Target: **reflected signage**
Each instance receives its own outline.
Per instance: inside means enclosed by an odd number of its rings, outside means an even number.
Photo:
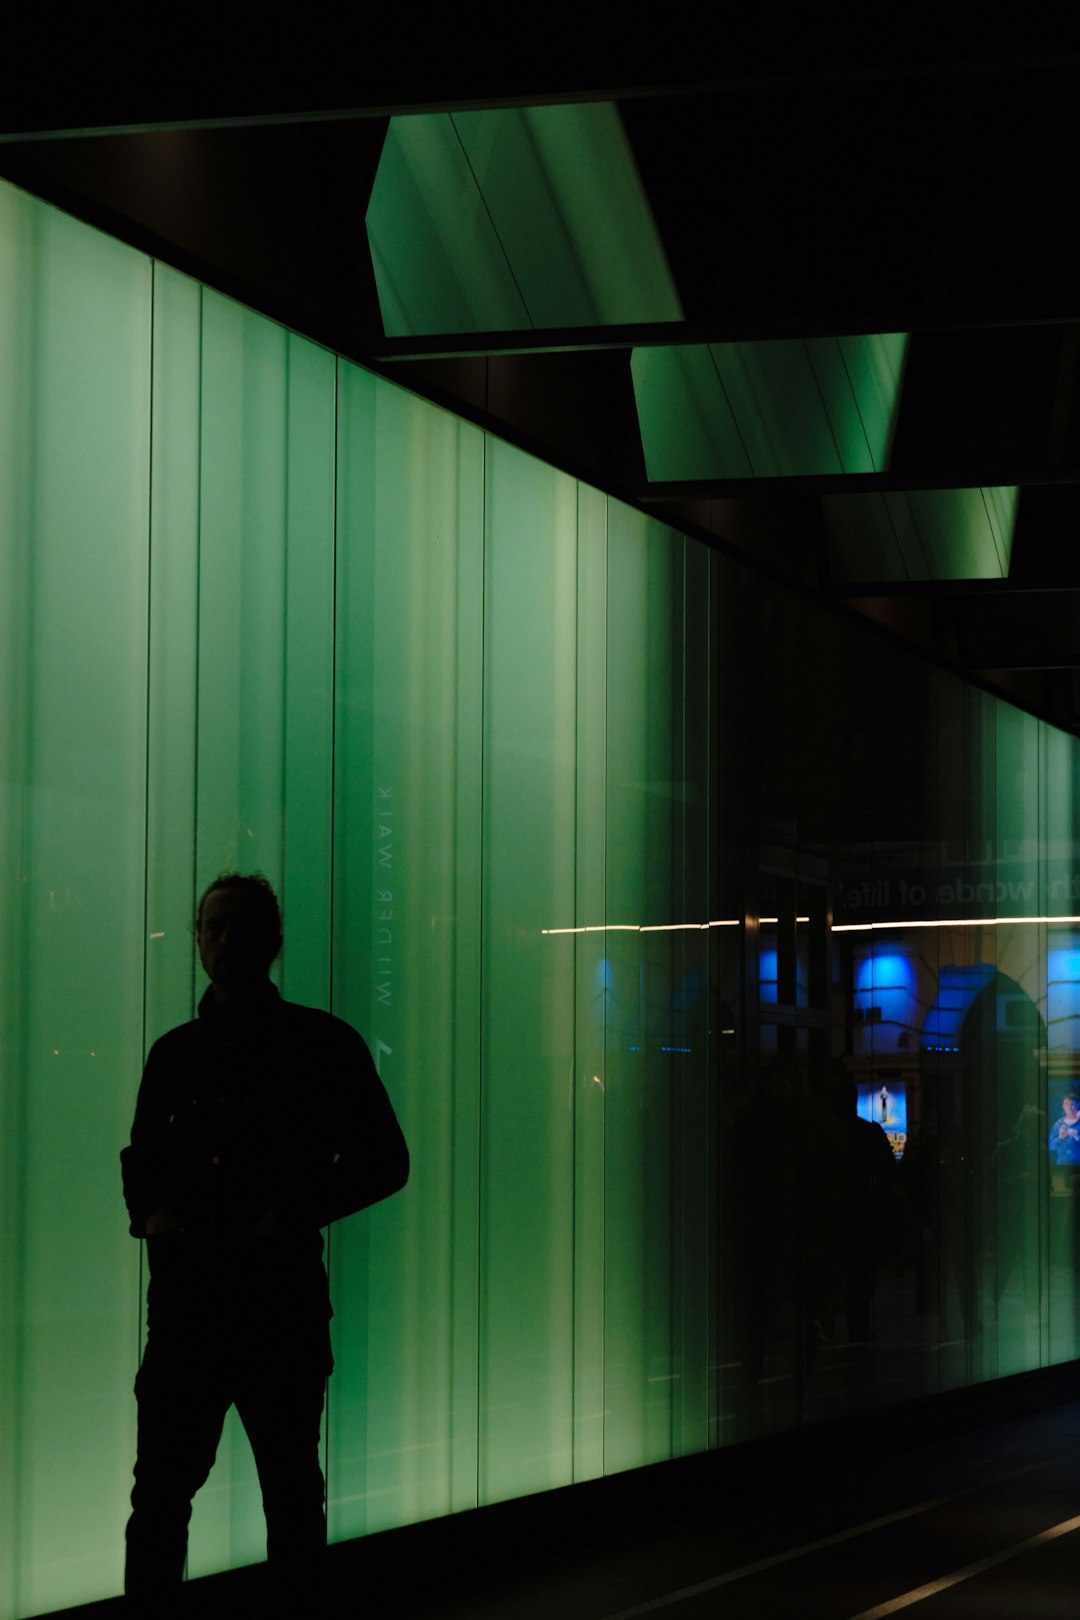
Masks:
[[[906,1081],[901,1078],[891,1078],[887,1081],[862,1081],[858,1084],[857,1111],[860,1117],[881,1125],[887,1136],[895,1158],[899,1161],[903,1155],[907,1140],[907,1108]]]

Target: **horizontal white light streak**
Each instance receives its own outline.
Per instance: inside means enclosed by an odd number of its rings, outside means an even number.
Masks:
[[[843,932],[968,927],[991,927],[1017,925],[1036,925],[1080,924],[1080,915],[1043,915],[1039,916],[984,918],[912,919],[831,925],[831,932]],[[663,931],[703,931],[710,928],[742,927],[742,919],[723,919],[700,923],[685,923],[654,925],[622,924],[589,925],[541,929],[542,935],[558,935],[618,931],[648,932]],[[756,920],[762,924],[777,924],[776,917],[762,917]],[[797,916],[795,923],[809,923],[809,917]]]
[[[854,924],[832,925],[832,932],[868,931],[892,929],[897,930],[919,928],[993,927],[1026,924],[1080,924],[1080,915],[1045,915],[1040,916],[985,918],[952,918],[929,920],[914,920],[871,922]]]
[[[546,928],[541,930],[542,935],[581,934],[592,932],[627,931],[641,932],[662,931],[701,931],[714,927],[739,927],[741,922],[737,919],[727,919],[700,923],[686,923],[659,925],[617,924],[592,925],[556,928]]]

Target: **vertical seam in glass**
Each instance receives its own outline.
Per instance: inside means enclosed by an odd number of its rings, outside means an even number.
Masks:
[[[1042,1129],[1040,1124],[1037,1148],[1034,1142],[1037,1225],[1036,1240],[1036,1286],[1039,1303],[1038,1365],[1045,1366],[1049,1361],[1049,1328],[1048,1247],[1046,1243],[1048,1224],[1044,1217],[1047,1196],[1046,1175],[1048,1168],[1047,1156],[1041,1152]],[[1036,752],[1038,793],[1036,826],[1039,848],[1042,853],[1039,893],[1041,898],[1049,898],[1050,881],[1046,808],[1048,798],[1046,733],[1040,721],[1037,728]],[[1040,955],[1044,968],[1040,998],[1047,1009],[1040,1044],[1035,1106],[1037,1119],[1047,1088],[1042,1077],[1049,1075],[1049,943],[1050,931],[1048,926],[1043,937]],[[1049,907],[1040,905],[1040,911]]]
[[[883,493],[880,497],[895,544],[902,573],[908,580],[912,577],[905,555],[902,541],[897,530],[892,507],[889,501],[888,493]],[[923,553],[924,565],[928,570],[929,566],[926,557],[925,549],[922,545],[921,536],[915,528]],[[906,495],[900,495],[902,499],[907,500]],[[908,509],[910,514],[911,508],[908,502]]]
[[[476,1299],[477,1321],[476,1354],[476,1453],[475,1490],[477,1506],[481,1505],[482,1399],[482,1367],[484,1352],[481,1300],[483,1287],[482,1240],[484,1173],[483,1161],[484,1065],[484,897],[486,814],[487,739],[486,735],[488,574],[488,434],[483,432],[481,444],[480,694],[480,763],[478,891],[479,904],[478,933],[477,1111],[476,1124],[477,1163],[476,1194]]]
[[[838,351],[863,436],[867,447],[872,469],[876,471],[883,469],[878,468],[874,453],[847,362],[841,338],[833,338],[834,342]],[[842,464],[841,457],[841,470],[846,471]]]
[[[802,339],[802,345],[813,380],[815,389],[838,463],[838,469],[841,473],[846,470],[844,466],[843,458],[823,392],[821,384],[810,348],[808,340]]]
[[[571,1171],[570,1180],[570,1278],[569,1297],[570,1319],[570,1368],[569,1389],[570,1411],[570,1482],[575,1483],[578,1477],[577,1394],[577,1295],[578,1275],[577,1252],[577,1146],[577,1089],[576,1078],[578,1031],[577,980],[581,965],[579,958],[580,938],[574,934],[571,957],[570,1009],[571,1049],[569,1070]],[[578,762],[580,670],[580,633],[579,618],[581,606],[580,569],[581,487],[575,480],[575,519],[574,684],[573,793],[571,797],[573,816],[571,863],[573,904],[570,910],[576,926],[577,920],[579,773]]]
[[[680,1189],[680,1219],[671,1223],[673,1276],[676,1263],[675,1248],[679,1250],[678,1308],[680,1325],[677,1341],[680,1359],[679,1376],[668,1385],[671,1395],[672,1452],[675,1455],[676,1428],[681,1446],[685,1429],[686,1383],[685,1375],[687,1314],[686,1297],[686,1218],[685,1175],[680,1175],[673,1155],[670,1173]],[[687,714],[688,708],[687,654],[688,642],[687,599],[687,568],[688,540],[680,536],[681,611],[682,625],[680,700],[681,707],[679,779],[683,781],[679,859],[679,893],[680,915],[688,916],[688,851],[690,819],[686,789],[688,762]],[[685,1164],[687,1149],[687,1089],[684,1083],[677,1088],[680,1119],[678,1136],[679,1154]],[[687,940],[681,936],[670,943],[677,954],[681,981],[685,981],[687,966]],[[686,1046],[686,1024],[681,1014],[676,1045]],[[671,1097],[676,1098],[676,1087],[671,1087]],[[675,1058],[673,1053],[671,1067],[675,1070]],[[672,1294],[673,1305],[676,1297],[674,1288]]]
[[[936,823],[939,829],[943,827],[944,776],[942,755],[943,751],[943,725],[942,682],[935,677],[932,682],[937,764],[935,775],[935,795]],[[940,1051],[935,1054],[933,1062],[933,1076],[935,1084],[935,1126],[940,1133],[940,1075],[942,1060]],[[936,1336],[934,1377],[936,1393],[941,1391],[943,1362],[942,1333],[939,1326]],[[943,1324],[945,1320],[942,1309],[942,1275],[944,1268],[938,1263],[933,1279],[938,1324]],[[940,979],[940,933],[935,930],[934,945],[934,976]],[[937,1208],[941,1208],[941,1169],[939,1156],[935,1171],[934,1193],[937,1199]],[[938,1237],[940,1242],[941,1228],[939,1223]]]
[[[987,486],[980,486],[978,491],[981,501],[994,548],[1001,577],[1005,579],[1008,575],[1008,559],[1004,557],[1002,547],[999,542],[998,531],[987,498],[986,492]]]
[[[334,397],[332,484],[331,598],[330,756],[329,897],[328,913],[327,990],[328,1011],[332,1012],[334,1001],[334,960],[337,773],[336,769],[337,661],[338,596],[339,418],[341,359],[335,353],[333,375]],[[330,1486],[330,1438],[332,1415],[332,1381],[326,1380],[324,1401],[325,1409],[323,1444],[324,1498],[329,1530]],[[333,1226],[327,1226],[325,1260],[328,1275],[332,1275]]]
[[[547,166],[538,146],[533,128],[529,121],[528,115],[533,109],[527,107],[516,110],[521,121],[525,141],[531,149],[541,176],[543,188],[559,221],[567,255],[578,274],[589,314],[589,324],[604,324],[597,302],[594,296],[585,264],[557,193]]]
[[[328,1007],[332,1012],[334,1003],[334,949],[335,925],[337,765],[336,756],[337,729],[338,641],[338,530],[340,455],[339,441],[340,423],[341,357],[334,355],[334,401],[332,539],[331,572],[331,642],[330,741],[330,871],[328,963]]]
[[[192,889],[189,916],[194,917],[194,908],[198,898],[199,827],[200,692],[201,602],[201,544],[202,522],[204,358],[205,289],[200,282],[198,302],[198,390],[196,414],[196,481],[194,671],[195,678],[193,740],[193,800]],[[193,950],[190,959],[190,1002],[192,1014],[195,1010],[195,971]]]
[[[919,514],[911,499],[911,495],[916,492],[905,492],[904,497],[921,550],[926,571],[925,578],[930,579],[938,577],[933,571],[931,559],[931,552],[928,548]]]
[[[151,738],[152,647],[153,623],[153,534],[154,512],[153,489],[154,439],[154,375],[156,320],[156,259],[150,258],[149,354],[148,376],[149,394],[147,465],[146,608],[146,655],[144,701],[144,757],[143,902],[141,1059],[146,1057],[149,961],[149,897],[150,875]],[[145,1244],[140,1243],[138,1258],[138,1289],[136,1365],[140,1366],[143,1338],[143,1316]]]
[[[447,115],[476,188],[476,192],[500,250],[530,328],[534,328],[535,324],[513,269],[510,259],[489,208],[467,150],[456,125],[453,113]]]
[[[710,1014],[714,1006],[719,1009],[713,931],[705,930],[706,1051],[705,1058],[706,1199],[705,1214],[706,1306],[706,1392],[707,1450],[720,1445],[720,1402],[719,1375],[710,1370],[719,1366],[720,1246],[714,1223],[716,1210],[712,1190],[719,1181],[719,1154],[714,1152],[713,1136],[718,1124],[718,1110],[713,1101],[719,1097],[719,1072],[714,1085],[713,1070],[719,1070],[720,1044],[718,1032],[719,1019]],[[715,753],[714,728],[716,722],[713,681],[715,677],[717,622],[714,610],[719,581],[713,578],[718,565],[712,549],[706,550],[706,741],[703,779],[705,795],[704,839],[705,847],[704,889],[711,918],[720,915],[714,907],[714,871],[715,802],[713,773]]]
[[[602,1477],[606,1475],[607,1399],[606,1375],[607,1371],[606,1340],[607,1312],[606,1273],[607,1244],[606,1205],[607,1089],[609,1078],[608,1052],[609,1000],[605,996],[603,1031],[603,1067],[601,1150],[600,1197],[601,1206],[600,1281],[601,1310],[600,1317],[600,1385],[601,1403],[600,1448]],[[608,728],[610,637],[610,528],[611,496],[604,496],[603,590],[604,594],[603,689],[603,843],[604,857],[603,880],[603,921],[608,922]]]
[[[23,775],[21,808],[26,806],[35,760],[35,741],[31,717],[35,707],[35,576],[40,574],[39,551],[40,534],[33,511],[28,516],[28,531],[33,542],[26,547],[22,579],[27,627],[20,707],[26,723],[17,764]],[[12,1297],[13,1344],[11,1381],[14,1391],[22,1393],[29,1356],[28,1295],[28,1178],[21,1174],[14,1176],[12,1222],[17,1244]],[[24,1080],[17,1092],[13,1135],[17,1165],[25,1166],[29,1159],[28,1089],[24,1078],[29,1074],[30,975],[24,973],[15,989],[18,1007],[16,1028],[17,1072]],[[21,1482],[29,1450],[29,1425],[21,1399],[16,1408],[13,1439],[9,1449],[11,1477]],[[44,303],[40,281],[29,295],[32,352],[40,352]],[[25,1493],[15,1488],[11,1518],[12,1546],[22,1546],[28,1514],[24,1501]],[[29,815],[20,814],[20,866],[23,874],[32,869],[35,850]],[[31,913],[33,898],[24,897],[19,908],[19,942],[25,959],[29,954],[32,934]],[[33,488],[40,473],[42,457],[37,435],[30,435],[27,447],[28,476]],[[22,1605],[25,1578],[20,1561],[13,1560],[11,1588],[16,1606]],[[28,382],[31,412],[40,402],[41,393],[39,367],[30,366]],[[33,245],[35,253],[40,250],[40,231],[35,227]]]
[[[706,349],[726,404],[749,470],[751,478],[757,476],[752,459],[737,416],[731,403],[725,383],[716,358],[713,345],[707,344]]]
[[[570,1445],[571,1482],[576,1481],[578,1449],[577,1432],[577,1292],[578,1276],[577,1253],[577,1146],[577,1087],[578,1003],[577,990],[580,938],[574,934],[572,951],[571,1010],[572,1046],[570,1064],[570,1126],[571,1160],[570,1197],[571,1210],[570,1297],[571,1332],[570,1407],[571,1414]],[[571,912],[577,925],[578,846],[578,812],[579,770],[578,766],[580,671],[580,629],[579,620],[581,604],[580,571],[581,486],[575,483],[575,576],[574,721],[573,840],[572,861],[574,905]]]
[[[287,803],[289,772],[288,746],[289,742],[288,712],[289,708],[289,616],[290,582],[289,456],[291,404],[291,362],[292,334],[286,331],[284,336],[284,396],[282,461],[283,469],[282,532],[282,589],[281,644],[282,669],[280,699],[281,768],[280,841],[280,906],[283,917],[288,917],[288,880]],[[288,960],[287,944],[283,944],[281,956],[281,975],[284,987],[287,983]]]
[[[700,904],[705,905],[700,889],[701,874],[697,864],[698,819],[693,812],[687,786],[690,778],[691,760],[696,758],[691,719],[691,690],[690,641],[692,626],[687,606],[691,587],[689,562],[692,543],[684,536],[682,540],[683,616],[682,682],[683,734],[681,775],[684,786],[682,808],[683,840],[681,856],[681,898],[688,902],[696,892]],[[693,1095],[695,1067],[701,1056],[695,1039],[693,1052],[685,1052],[678,1060],[687,1077],[680,1089],[680,1108],[682,1119],[680,1154],[685,1163],[688,1143],[695,1143],[695,1167],[698,1135],[693,1129],[694,1111],[686,1100]],[[698,1250],[694,1260],[694,1273],[688,1284],[685,1259],[681,1263],[683,1277],[680,1309],[683,1321],[681,1357],[682,1367],[686,1368],[689,1353],[687,1345],[688,1297],[696,1295],[698,1284]],[[682,981],[697,970],[696,958],[700,937],[681,933],[677,938]],[[678,1394],[680,1405],[680,1455],[686,1448],[688,1395],[685,1371],[681,1371],[673,1387]],[[681,1011],[679,1045],[690,1047],[691,1022],[684,1005]],[[685,1255],[687,1242],[687,1220],[684,1212],[680,1247]],[[699,1449],[695,1440],[693,1450]]]

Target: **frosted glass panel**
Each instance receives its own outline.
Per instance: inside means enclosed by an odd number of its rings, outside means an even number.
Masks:
[[[616,1468],[670,1456],[671,1346],[671,1246],[667,1219],[656,1227],[656,1211],[671,1199],[672,1053],[664,1051],[674,934],[617,929],[608,935],[611,988],[606,1067],[605,1240],[605,1462]],[[681,606],[681,545],[671,545],[672,535],[630,509],[613,504],[609,516],[607,796],[607,921],[612,924],[661,925],[684,921],[673,894],[675,799],[672,688],[660,672],[671,668],[677,606]],[[694,920],[701,920],[701,895]]]
[[[264,871],[278,890],[286,923],[286,949],[275,973],[289,999],[329,1006],[332,800],[335,363],[332,356],[215,294],[201,293],[198,413],[196,746],[194,752],[196,893],[223,870]],[[249,1446],[235,1412],[230,1412],[215,1468],[196,1502],[189,1545],[189,1575],[258,1560],[266,1548],[261,1496]]]
[[[414,1166],[408,1192],[333,1233],[334,1354],[330,1435],[330,1535],[336,1539],[476,1505],[477,1190],[482,598],[484,440],[479,432],[350,366],[341,366],[339,395],[338,596],[333,1009],[365,1032],[410,1143]]]
[[[577,618],[577,492],[573,481],[502,445],[491,444],[488,455],[486,618],[484,864],[482,1015],[480,1390],[480,1495],[483,1502],[551,1487],[566,1480],[572,1462],[573,1376],[573,1047],[574,963],[571,953],[551,950],[542,929],[573,913],[575,894],[575,725]]]
[[[153,343],[155,387],[153,420],[148,693],[146,1043],[193,1015],[196,966],[191,912],[195,872],[195,836],[198,636],[200,343],[203,292],[197,282],[155,265]]]
[[[117,1149],[129,1125],[130,1082],[142,1063],[151,279],[150,262],[6,187],[0,189],[0,597],[5,714],[2,735],[3,960],[0,1269],[1,1278],[0,1613],[34,1614],[117,1590],[122,1565],[117,1513],[128,1487],[134,1431],[130,1384],[138,1336],[138,1252],[117,1215]]]

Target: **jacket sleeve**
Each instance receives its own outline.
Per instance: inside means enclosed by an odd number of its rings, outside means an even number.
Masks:
[[[180,1194],[170,1178],[168,1146],[169,1104],[165,1062],[158,1041],[148,1056],[138,1094],[130,1143],[120,1154],[124,1196],[130,1219],[129,1232],[136,1238],[146,1237],[145,1220],[152,1211],[163,1206],[178,1206]]]
[[[376,1070],[369,1049],[361,1036],[347,1025],[338,1024],[341,1041],[335,1075],[332,1128],[335,1153],[317,1202],[316,1223],[320,1228],[385,1199],[405,1185],[409,1174],[409,1152],[391,1103]]]

